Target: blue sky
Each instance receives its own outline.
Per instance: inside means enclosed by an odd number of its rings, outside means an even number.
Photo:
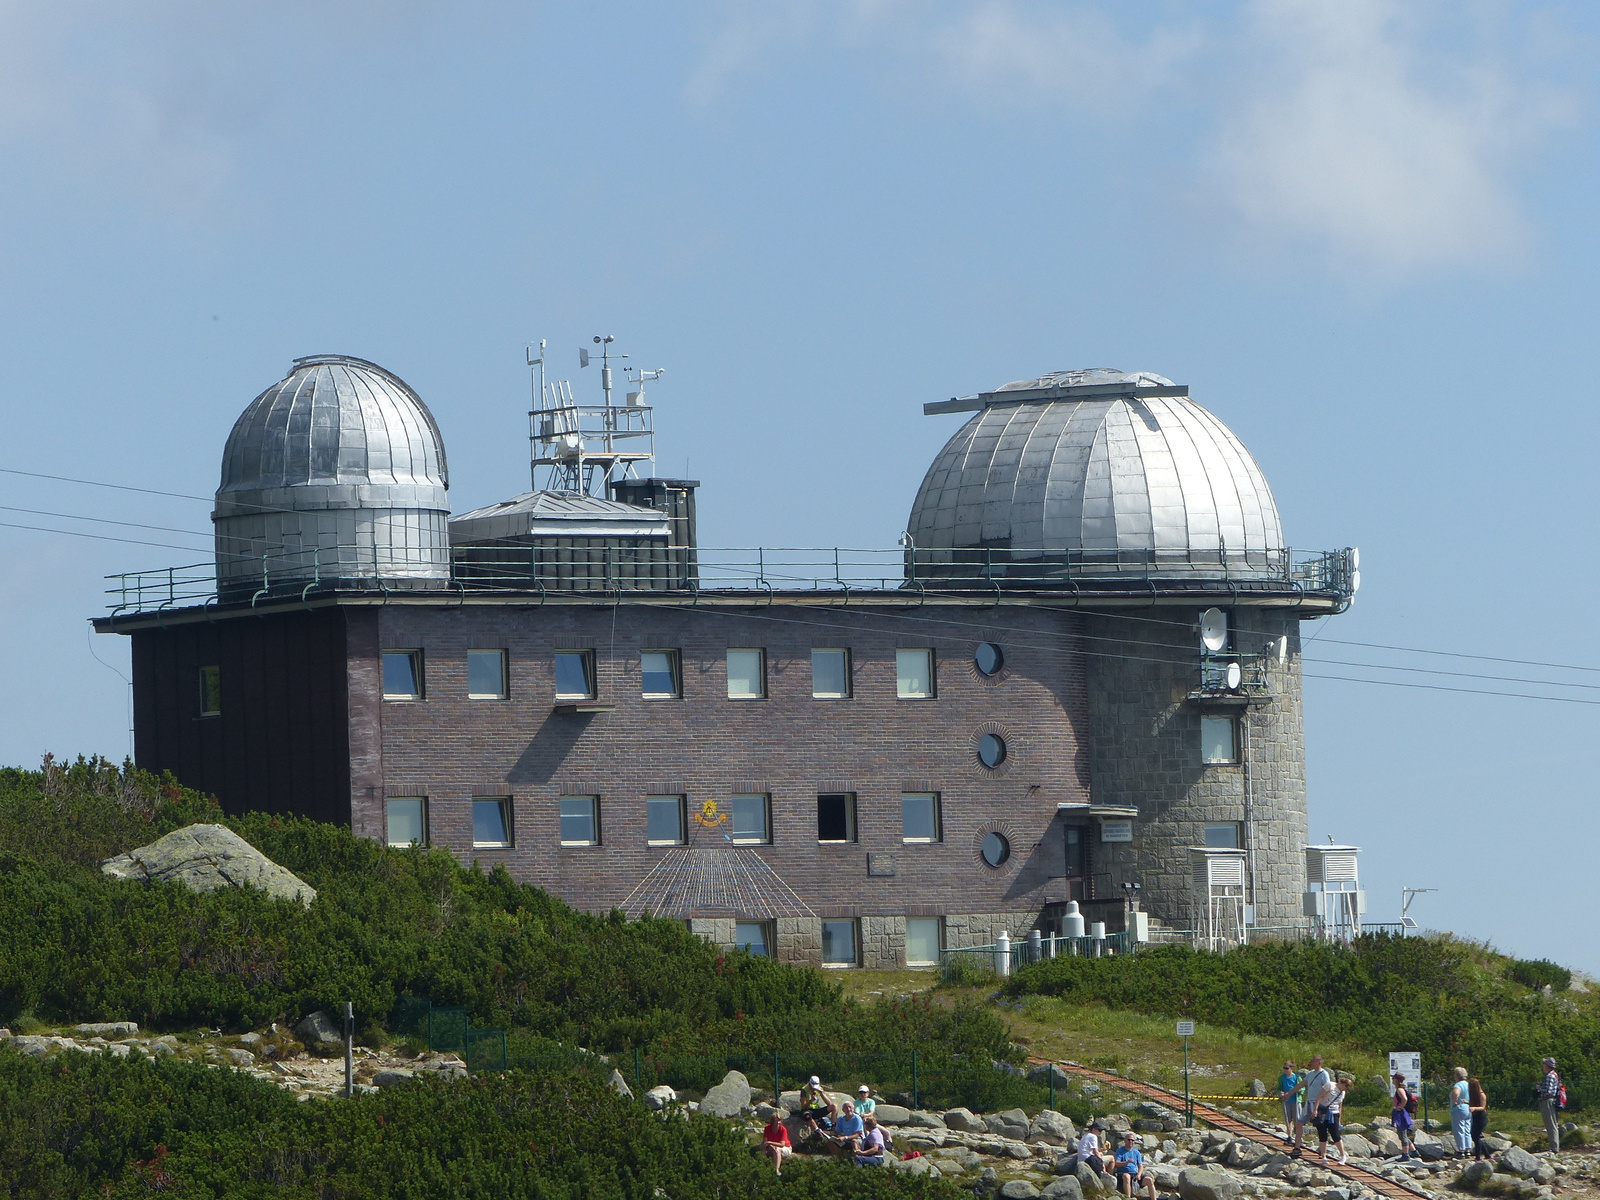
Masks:
[[[1247,442],[1271,480],[1293,546],[1362,548],[1364,589],[1351,613],[1308,629],[1307,672],[1600,700],[1595,621],[1595,411],[1583,381],[1596,375],[1596,12],[1554,4],[833,3],[565,5],[79,3],[0,6],[0,466],[205,496],[214,489],[223,439],[241,408],[301,354],[342,351],[382,362],[419,389],[448,440],[456,512],[525,488],[526,342],[544,337],[580,387],[575,347],[600,332],[667,376],[655,387],[662,472],[701,478],[701,536],[706,545],[893,545],[926,465],[961,418],[922,418],[921,403],[1060,368],[1150,369],[1182,382]],[[1600,972],[1600,931],[1567,915],[1596,910],[1596,707],[1309,678],[1306,708],[1312,835],[1362,844],[1373,919],[1394,920],[1401,886],[1438,887],[1412,910],[1427,924]],[[107,573],[209,557],[203,538],[0,511],[0,520],[194,545],[196,553],[0,528],[0,762],[127,749],[126,642],[85,634]],[[208,505],[0,475],[0,505],[207,531]],[[1312,658],[1586,684],[1559,688],[1321,664]],[[1590,673],[1375,650],[1349,641],[1590,667]]]

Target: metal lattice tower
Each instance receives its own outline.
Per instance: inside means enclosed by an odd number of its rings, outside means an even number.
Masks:
[[[645,403],[644,383],[660,378],[664,372],[623,368],[630,388],[623,404],[613,404],[613,357],[624,360],[627,356],[610,354],[611,335],[592,339],[600,348],[602,404],[579,404],[575,399],[570,381],[545,382],[546,342],[540,341],[538,358],[528,353],[529,366],[537,369],[533,382],[533,407],[529,412],[532,488],[538,490],[580,493],[608,499],[608,484],[615,480],[640,477],[640,464],[654,464],[652,407]],[[580,368],[590,366],[590,350],[580,349]],[[542,489],[539,468],[546,468]]]

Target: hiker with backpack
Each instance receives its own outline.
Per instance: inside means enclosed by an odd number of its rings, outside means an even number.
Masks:
[[[1391,1123],[1400,1144],[1400,1157],[1403,1162],[1418,1157],[1414,1139],[1415,1117],[1418,1105],[1418,1098],[1407,1085],[1405,1074],[1397,1072],[1392,1075],[1393,1089]]]
[[[1553,1058],[1545,1057],[1541,1064],[1545,1073],[1538,1090],[1538,1107],[1544,1122],[1551,1153],[1558,1153],[1560,1149],[1560,1132],[1559,1111],[1565,1104],[1565,1089]]]

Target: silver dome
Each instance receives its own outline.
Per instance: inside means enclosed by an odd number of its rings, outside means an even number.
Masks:
[[[238,418],[227,441],[213,516],[221,594],[232,599],[244,588],[312,583],[384,586],[441,586],[449,579],[447,465],[440,429],[425,404],[403,380],[371,362],[346,356],[326,355],[296,359],[288,376],[259,395]]]
[[[1008,385],[980,398],[984,407],[945,445],[924,478],[907,525],[918,552],[965,548],[1004,548],[1010,560],[1066,558],[1076,574],[1154,573],[1158,575],[1282,578],[1287,557],[1278,513],[1265,477],[1245,447],[1219,420],[1160,375],[1099,369],[1059,373]]]

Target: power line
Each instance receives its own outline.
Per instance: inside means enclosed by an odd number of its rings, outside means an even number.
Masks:
[[[33,478],[120,490],[146,494],[208,502],[212,502],[214,498],[145,488],[43,473],[25,471],[18,469],[0,468],[0,473],[22,476]]]
[[[48,527],[0,521],[0,527],[47,532],[68,536],[137,545],[176,549],[192,553],[197,552],[197,547],[140,540],[76,531],[64,530]]]
[[[0,511],[100,523],[165,532],[169,532],[211,540],[213,534],[173,527],[169,527],[75,514],[0,505]]]

